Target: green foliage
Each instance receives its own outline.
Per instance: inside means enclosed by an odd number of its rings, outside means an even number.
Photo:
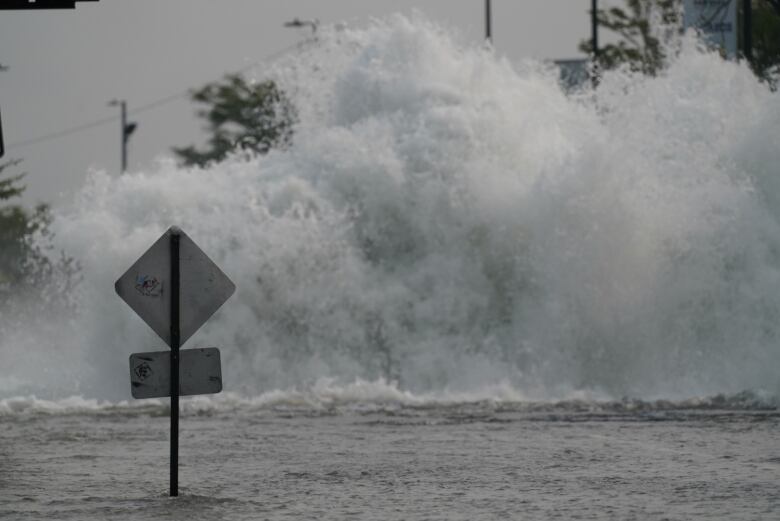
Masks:
[[[60,303],[66,299],[78,280],[79,267],[73,259],[61,254],[59,259],[53,260],[45,245],[51,243],[45,239],[51,236],[48,227],[52,218],[47,205],[41,204],[31,211],[18,204],[11,204],[7,202],[20,196],[25,188],[20,182],[25,173],[3,178],[3,171],[18,164],[20,160],[13,160],[0,164],[0,202],[5,202],[0,208],[0,317],[12,311],[18,314],[24,311],[18,307],[20,297],[24,299],[28,310],[30,304],[38,307]],[[42,240],[32,242],[33,235],[39,235]],[[15,310],[10,309],[15,301],[17,305]]]
[[[661,38],[679,30],[682,21],[681,0],[626,0],[626,8],[597,9],[598,28],[606,28],[618,34],[621,38],[618,42],[600,46],[597,66],[602,70],[612,69],[625,64],[632,70],[653,76],[664,67],[667,58]],[[592,41],[588,39],[580,42],[579,49],[589,54],[593,53]]]
[[[597,66],[602,70],[612,69],[626,64],[630,69],[654,76],[666,65],[667,58],[662,40],[671,36],[682,29],[682,0],[625,0],[626,8],[598,9],[597,16],[599,27],[608,29],[620,36],[619,42],[600,46]],[[752,0],[752,26],[753,56],[752,67],[756,74],[776,88],[780,71],[780,0]],[[579,49],[589,54],[593,53],[592,40],[581,41]]]
[[[10,285],[21,280],[24,251],[24,242],[28,229],[29,214],[20,206],[6,204],[0,208],[0,288]],[[23,174],[2,178],[3,171],[18,164],[20,160],[11,160],[0,165],[0,201],[6,201],[19,196],[23,193],[25,186],[18,184],[24,176]]]
[[[6,175],[5,171],[17,166],[21,161],[17,159],[0,163],[0,336],[5,325],[20,317],[33,315],[52,306],[70,310],[74,309],[70,297],[78,281],[79,265],[61,252],[58,260],[51,255],[51,234],[49,227],[51,216],[48,206],[42,203],[32,211],[11,202],[23,194],[25,187],[21,182],[26,174]],[[33,236],[38,237],[36,241],[32,240]]]
[[[778,16],[780,16],[780,0],[759,0],[759,3],[762,3],[773,9]]]
[[[26,174],[20,174],[15,176],[4,179],[0,178],[0,201],[7,200],[21,195],[25,189],[25,187],[18,184],[24,176]],[[4,163],[0,164],[0,175],[7,168],[12,167],[20,163],[22,160],[11,160]]]
[[[198,115],[207,121],[207,129],[211,135],[206,148],[200,151],[193,146],[172,149],[186,166],[194,165],[203,166],[211,162],[219,162],[234,150],[243,150],[252,154],[265,154],[272,148],[289,145],[292,137],[292,126],[295,119],[295,109],[282,90],[272,81],[249,83],[239,75],[229,75],[223,81],[211,83],[192,93],[192,100],[208,107],[198,111]]]
[[[777,86],[777,74],[780,70],[780,0],[754,0],[752,4],[753,8],[752,26],[753,56],[752,66],[757,75],[770,83],[773,87]]]

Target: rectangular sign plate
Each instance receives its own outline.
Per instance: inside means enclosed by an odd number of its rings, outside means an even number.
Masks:
[[[222,389],[221,364],[219,349],[213,348],[184,349],[180,351],[180,396],[192,395],[220,393]],[[134,353],[129,358],[130,366],[131,392],[133,397],[137,399],[167,397],[171,395],[170,378],[170,351]]]

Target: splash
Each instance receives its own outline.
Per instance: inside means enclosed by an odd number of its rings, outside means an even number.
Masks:
[[[34,316],[0,338],[0,392],[7,396],[29,393],[127,399],[127,358],[131,352],[163,349],[162,343],[112,292],[113,282],[171,223],[181,226],[237,284],[237,294],[184,347],[220,346],[226,391],[257,397],[274,390],[316,388],[317,381],[390,381],[397,393],[468,393],[480,389],[512,389],[518,397],[541,398],[570,396],[574,392],[643,398],[703,396],[765,389],[777,394],[780,321],[780,150],[774,143],[780,117],[780,98],[756,81],[744,65],[726,62],[688,40],[668,70],[654,79],[618,72],[605,77],[598,90],[567,96],[557,84],[555,70],[533,60],[514,65],[489,49],[459,44],[447,31],[426,20],[396,16],[361,29],[325,31],[317,44],[275,64],[270,74],[294,99],[300,118],[291,148],[249,160],[237,157],[206,169],[182,169],[163,159],[153,171],[118,176],[93,172],[71,207],[59,210],[52,224],[55,247],[78,259],[83,269],[75,317]]]

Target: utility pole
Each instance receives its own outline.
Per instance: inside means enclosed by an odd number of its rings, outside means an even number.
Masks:
[[[592,82],[594,89],[598,84],[599,51],[598,40],[598,0],[591,0],[591,18],[593,63],[591,68],[592,78]]]
[[[2,125],[1,116],[0,118],[0,156],[1,158],[4,154],[4,147],[2,129]]]
[[[743,0],[743,54],[748,63],[752,65],[752,4],[751,0]]]
[[[126,100],[118,100],[114,99],[109,102],[109,106],[115,106],[119,105],[121,109],[121,173],[124,173],[127,169],[127,144],[131,135],[135,130],[138,124],[134,122],[127,122],[127,117]]]
[[[597,7],[598,1],[596,0],[591,0],[592,5],[591,12],[592,38],[592,43],[594,59],[597,59],[599,55],[598,38],[598,19],[597,15],[598,5]]]
[[[485,38],[488,43],[492,43],[492,19],[491,0],[485,0]]]

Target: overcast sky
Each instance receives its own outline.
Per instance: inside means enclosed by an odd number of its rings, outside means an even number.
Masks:
[[[318,18],[321,24],[341,22],[360,27],[373,17],[419,10],[434,20],[457,29],[466,40],[481,41],[484,37],[484,0],[102,0],[78,4],[74,11],[0,11],[0,63],[11,68],[0,75],[0,101],[7,158],[23,158],[23,169],[28,172],[25,203],[47,202],[57,205],[67,202],[90,168],[105,169],[118,176],[120,152],[119,121],[112,121],[61,137],[30,144],[33,139],[117,115],[118,108],[106,105],[113,98],[126,98],[131,118],[140,125],[130,141],[129,170],[145,168],[160,154],[168,154],[171,146],[203,143],[202,123],[193,116],[195,107],[183,93],[280,51],[308,37],[309,30],[283,28],[285,20]],[[589,0],[492,0],[494,44],[498,52],[514,60],[527,57],[556,59],[582,57],[577,48],[579,41],[590,36]],[[134,115],[132,109],[171,96],[175,100]]]

